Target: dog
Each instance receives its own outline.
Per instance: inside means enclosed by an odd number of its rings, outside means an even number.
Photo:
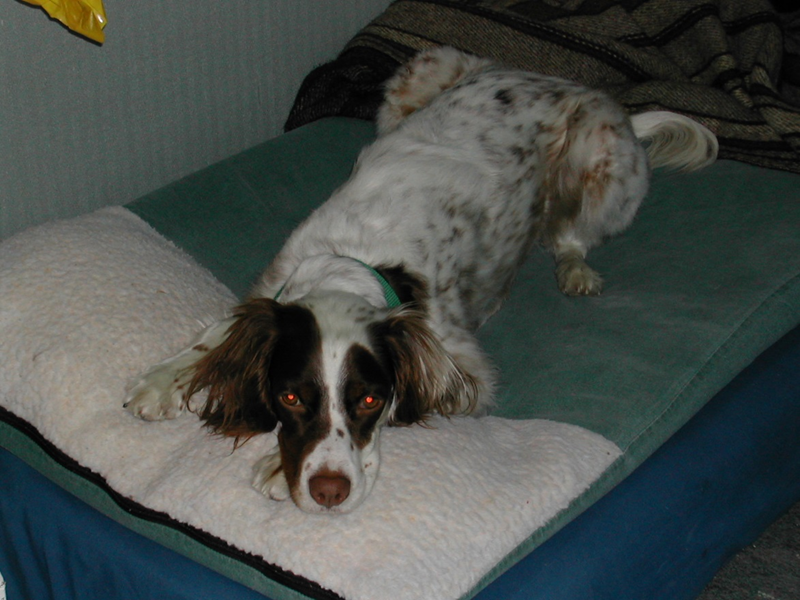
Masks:
[[[714,162],[718,145],[712,132],[686,117],[663,111],[629,117],[608,95],[562,79],[507,68],[445,46],[421,52],[387,82],[385,99],[377,114],[377,140],[362,151],[348,181],[294,231],[255,286],[249,299],[226,318],[202,331],[185,350],[150,368],[130,385],[124,406],[146,421],[174,418],[197,391],[208,390],[207,400],[196,412],[216,432],[242,439],[278,428],[278,448],[255,464],[254,487],[275,500],[292,499],[300,509],[312,513],[346,513],[361,505],[373,487],[379,468],[379,432],[382,426],[421,423],[431,414],[483,413],[491,405],[496,374],[473,334],[503,304],[520,265],[535,243],[554,254],[558,286],[567,295],[600,294],[602,278],[584,262],[587,250],[630,225],[646,192],[652,166],[694,170]]]

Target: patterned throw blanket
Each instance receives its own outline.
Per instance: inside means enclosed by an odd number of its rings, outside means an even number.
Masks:
[[[381,98],[381,85],[395,69],[417,51],[438,44],[446,44],[520,68],[568,78],[610,92],[632,113],[667,109],[688,115],[712,129],[720,137],[720,157],[800,173],[800,13],[780,14],[765,0],[398,0],[353,38],[337,59],[312,71],[303,83],[286,124],[287,131],[325,116],[345,116],[372,120]]]

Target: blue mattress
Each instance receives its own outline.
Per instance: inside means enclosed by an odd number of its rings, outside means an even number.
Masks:
[[[767,525],[800,498],[800,327],[768,349],[709,402],[691,421],[611,492],[477,595],[480,600],[569,600],[637,598],[675,600],[694,598],[728,557],[755,539]],[[0,571],[7,581],[7,597],[43,600],[107,600],[111,598],[177,600],[257,599],[265,597],[126,528],[71,495],[6,450],[0,450]]]

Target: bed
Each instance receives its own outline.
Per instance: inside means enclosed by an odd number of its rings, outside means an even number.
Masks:
[[[800,179],[797,155],[790,143],[791,105],[780,103],[782,133],[765,117],[730,118],[729,137],[721,136],[723,159],[706,171],[690,174],[655,172],[652,189],[632,229],[597,250],[592,264],[606,276],[606,291],[598,298],[566,299],[555,287],[550,256],[536,250],[526,263],[506,307],[481,331],[481,340],[503,375],[498,407],[488,419],[439,419],[431,426],[387,430],[381,478],[364,509],[344,518],[311,518],[289,504],[269,502],[248,486],[251,463],[274,439],[267,434],[233,451],[230,441],[207,435],[190,412],[171,423],[141,424],[120,409],[125,384],[137,371],[178,347],[204,322],[221,314],[242,295],[291,229],[346,178],[358,152],[375,135],[368,119],[382,73],[418,43],[432,43],[456,16],[487,26],[488,4],[441,2],[396,2],[331,63],[312,73],[301,91],[285,134],[129,204],[29,230],[0,245],[0,560],[9,598],[484,598],[693,598],[727,557],[800,498],[800,380],[796,374],[800,356]],[[618,83],[621,99],[669,102],[678,96]],[[538,43],[563,43],[566,29],[538,22]],[[429,12],[415,33],[393,21],[417,9]],[[525,20],[493,6],[494,23],[518,29]],[[719,133],[727,125],[707,106],[705,121]],[[763,12],[745,22],[770,25]],[[432,19],[430,11],[450,11],[447,19]]]

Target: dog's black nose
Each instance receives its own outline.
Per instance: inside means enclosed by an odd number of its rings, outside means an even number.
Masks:
[[[349,479],[340,473],[326,471],[312,477],[309,481],[309,490],[312,497],[319,505],[329,508],[340,505],[349,496],[351,484]]]

